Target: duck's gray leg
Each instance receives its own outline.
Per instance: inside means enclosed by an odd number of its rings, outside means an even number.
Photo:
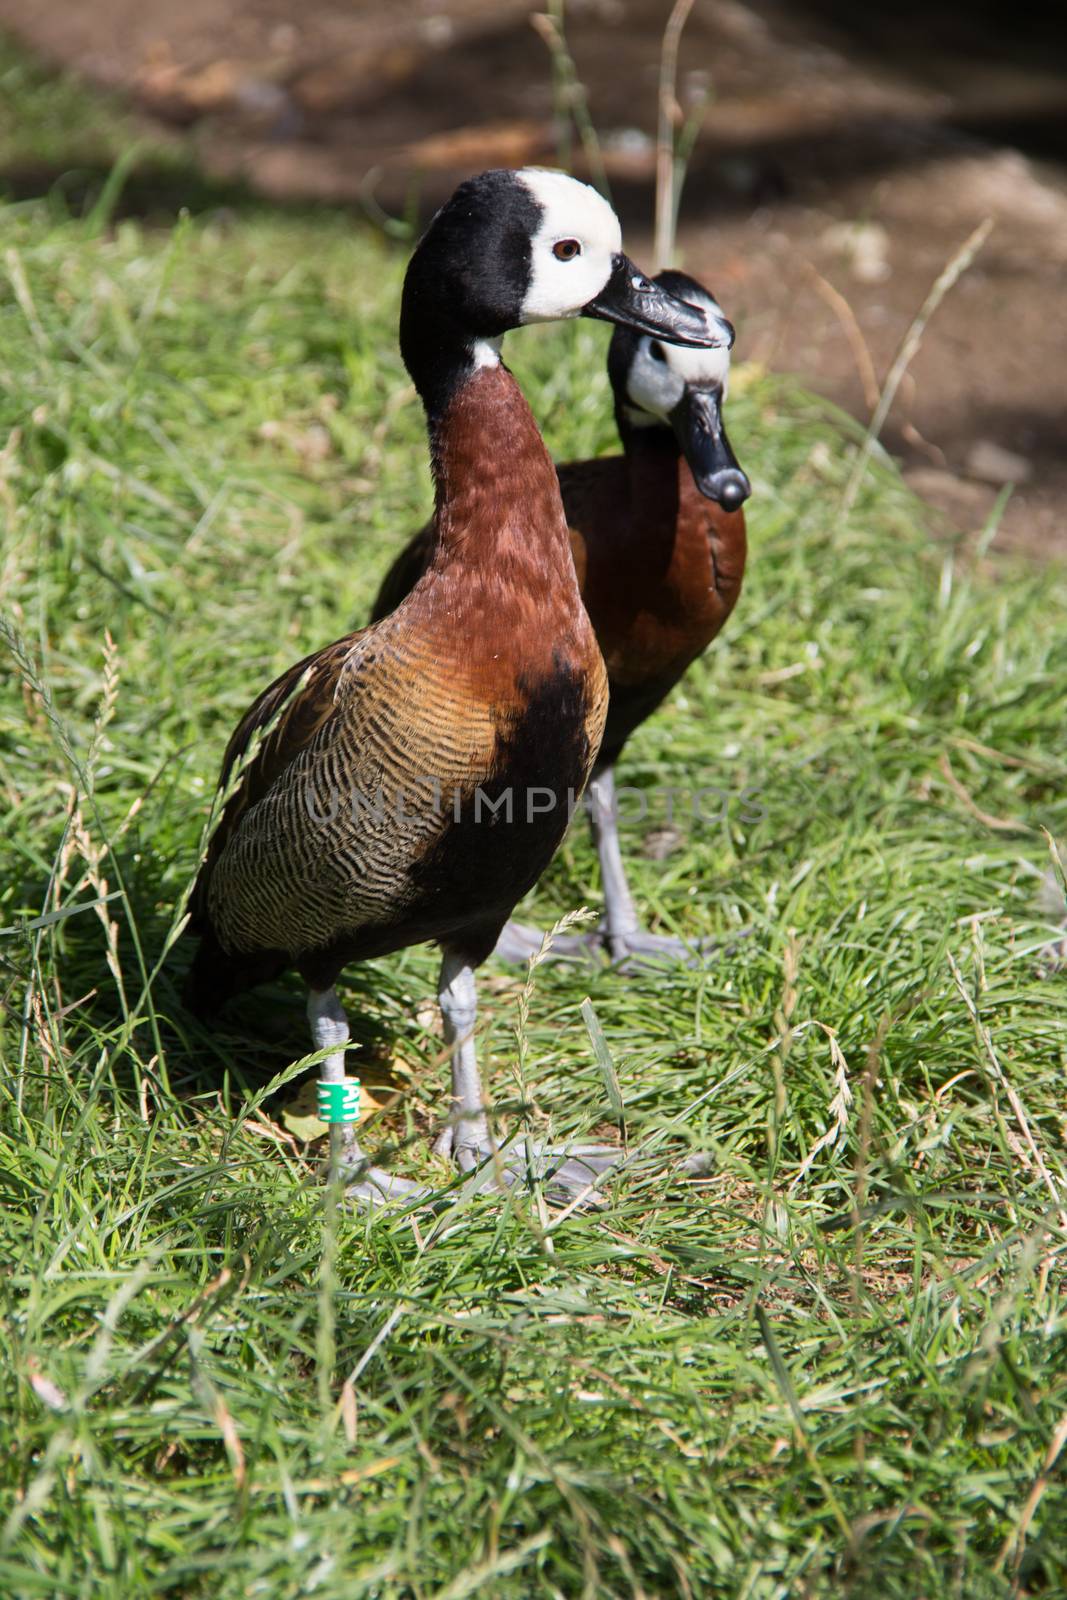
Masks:
[[[692,946],[673,936],[655,934],[643,928],[628,884],[619,837],[614,770],[612,766],[601,773],[590,787],[590,816],[592,833],[599,860],[605,903],[605,913],[598,930],[613,962],[622,964],[624,968],[664,962],[693,966],[700,966],[703,960],[723,947],[716,940],[698,941]]]
[[[452,1051],[452,1097],[449,1121],[435,1144],[435,1152],[452,1156],[461,1171],[468,1172],[488,1162],[475,1184],[495,1188],[499,1182],[507,1187],[533,1177],[570,1196],[586,1191],[597,1177],[620,1163],[624,1153],[612,1147],[592,1145],[558,1148],[519,1139],[500,1152],[490,1133],[473,1039],[477,1009],[474,970],[462,955],[446,950],[443,955],[439,985],[439,997],[444,1023],[444,1036]]]
[[[546,960],[602,961],[604,952],[625,968],[663,962],[696,965],[720,948],[716,940],[702,941],[692,947],[674,936],[654,934],[643,929],[629,886],[621,849],[615,800],[614,768],[605,769],[589,788],[590,824],[600,866],[606,912],[596,930],[582,935],[564,935],[554,939]],[[508,922],[497,943],[495,953],[508,962],[519,963],[540,951],[541,935],[538,930],[516,922]]]
[[[623,865],[616,812],[614,771],[613,767],[605,770],[590,786],[590,817],[592,834],[599,859],[605,903],[605,914],[600,929],[614,960],[623,959],[628,952],[628,943],[640,930],[640,923]]]
[[[515,921],[509,921],[501,932],[493,954],[509,964],[521,965],[540,952],[543,940],[543,930]],[[580,935],[558,935],[553,940],[546,961],[565,960],[603,967],[603,945],[600,931],[596,930]]]
[[[473,1035],[477,1018],[477,1000],[474,970],[465,957],[447,948],[443,953],[439,981],[439,1001],[443,1019],[445,1040],[451,1050],[452,1096],[450,1118],[434,1146],[436,1153],[453,1156],[462,1171],[468,1171],[484,1159],[491,1146]]]
[[[372,1166],[361,1148],[352,1123],[334,1123],[330,1129],[331,1166],[336,1162],[344,1173],[347,1195],[370,1204],[380,1204],[387,1199],[410,1200],[426,1192],[416,1184]],[[350,1035],[347,1018],[335,989],[308,991],[307,1011],[314,1048],[331,1050],[320,1065],[319,1076],[322,1081],[340,1083],[345,1078],[345,1051]]]

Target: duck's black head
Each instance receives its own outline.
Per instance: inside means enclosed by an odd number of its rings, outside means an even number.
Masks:
[[[400,329],[402,355],[431,413],[441,410],[458,383],[478,365],[496,364],[501,335],[527,323],[584,315],[600,317],[661,338],[706,347],[722,338],[720,323],[709,324],[702,308],[679,300],[665,285],[653,284],[622,254],[620,224],[609,204],[594,189],[565,175],[540,169],[488,171],[463,183],[434,218],[412,257],[405,280]]]
[[[657,276],[655,282],[674,296],[701,309],[722,335],[718,348],[686,349],[622,327],[616,329],[609,350],[608,364],[619,425],[625,439],[633,430],[666,425],[673,430],[700,492],[730,511],[738,510],[752,490],[731,449],[723,424],[722,406],[726,396],[733,331],[714,298],[694,277],[670,268]]]

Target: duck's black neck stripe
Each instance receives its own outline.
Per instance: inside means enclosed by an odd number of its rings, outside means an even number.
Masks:
[[[614,412],[617,431],[626,452],[646,446],[662,450],[668,447],[678,449],[673,429],[662,419],[643,413],[647,420],[635,421],[629,412],[636,409],[631,401],[616,394],[614,398]]]
[[[410,308],[405,295],[405,312],[401,327],[401,349],[406,365],[424,405],[431,433],[435,431],[455,394],[471,376],[476,364],[475,349],[476,339],[453,319],[441,313],[440,307]]]
[[[475,350],[480,341],[494,339],[519,324],[530,281],[531,241],[542,221],[543,209],[532,193],[509,172],[490,172],[463,185],[436,217],[412,257],[404,283],[400,325],[400,351],[426,408],[431,428],[475,366]]]

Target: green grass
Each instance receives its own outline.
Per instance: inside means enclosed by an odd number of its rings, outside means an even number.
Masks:
[[[752,930],[709,968],[630,981],[540,969],[523,1026],[521,986],[486,968],[482,1062],[503,1121],[565,1134],[611,1123],[611,1103],[579,1007],[590,994],[620,1082],[630,1144],[714,1153],[707,1183],[665,1185],[661,1165],[616,1183],[602,1212],[555,1221],[532,1196],[447,1202],[441,1217],[328,1215],[313,1151],[286,1138],[275,1079],[307,1051],[298,986],[266,989],[208,1035],[177,1000],[188,950],[167,940],[194,865],[225,739],[247,701],[282,666],[361,619],[392,551],[429,505],[422,422],[394,346],[402,257],[341,218],[287,220],[256,211],[157,230],[63,218],[52,204],[0,212],[0,600],[10,636],[0,681],[0,784],[6,804],[0,875],[0,1257],[3,1261],[0,1592],[12,1596],[344,1597],[771,1596],[997,1597],[1065,1592],[1067,1500],[1061,1456],[1067,1389],[1064,1290],[1066,985],[1040,976],[1035,884],[1049,857],[1039,826],[1066,831],[1064,573],[986,571],[928,539],[919,509],[887,466],[877,465],[845,527],[837,516],[853,447],[845,426],[790,386],[754,378],[731,401],[731,433],[754,482],[751,574],[729,630],[632,746],[623,775],[635,787],[727,790],[724,821],[685,826],[663,862],[641,851],[658,811],[627,835],[636,891],[654,924],[696,937]],[[402,1170],[448,1185],[424,1138],[445,1105],[446,1069],[425,1003],[434,990],[435,954],[423,948],[349,972],[343,987],[366,1062],[388,1063],[401,1100],[366,1136]],[[585,325],[512,336],[508,350],[555,452],[567,457],[612,446],[601,328]],[[525,909],[542,922],[598,898],[594,858],[578,827]],[[1023,824],[1016,833],[987,827],[945,778],[944,759],[981,812]]]

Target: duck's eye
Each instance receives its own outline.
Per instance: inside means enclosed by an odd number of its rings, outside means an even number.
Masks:
[[[581,254],[581,246],[579,241],[573,238],[557,241],[553,247],[553,254],[559,260],[565,262],[572,260]]]
[[[661,363],[666,363],[667,359],[666,354],[661,344],[653,341],[650,345],[650,354],[652,359]]]

